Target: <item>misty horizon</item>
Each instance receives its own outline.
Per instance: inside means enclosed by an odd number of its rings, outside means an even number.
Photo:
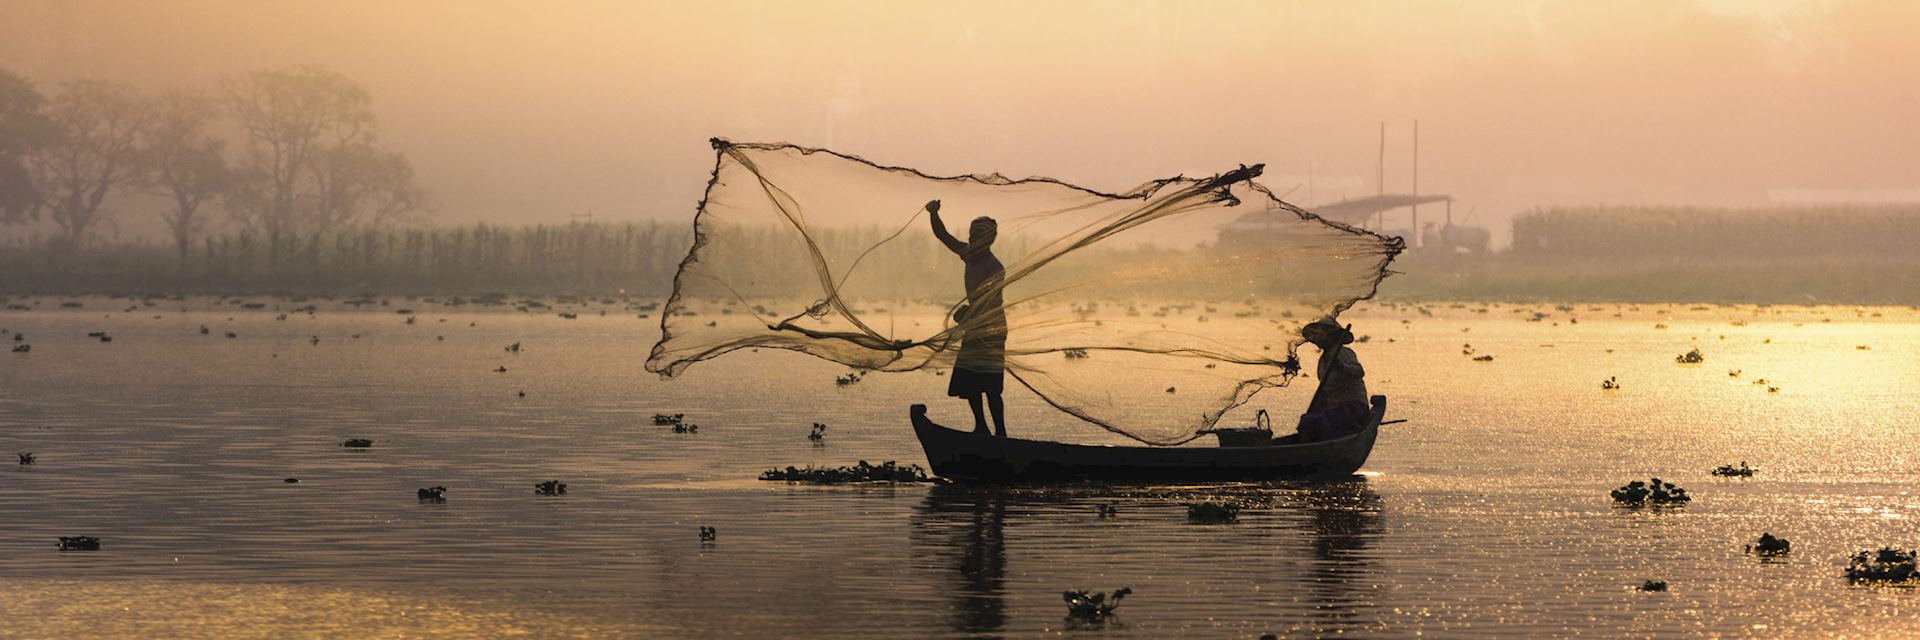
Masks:
[[[0,67],[31,79],[44,94],[77,77],[123,82],[152,93],[182,86],[217,92],[222,81],[256,70],[315,64],[364,84],[371,94],[384,145],[409,157],[435,206],[434,223],[563,224],[588,214],[605,221],[686,220],[712,167],[706,138],[794,142],[943,174],[1045,175],[1097,188],[1124,189],[1154,176],[1215,174],[1239,163],[1267,163],[1267,185],[1303,207],[1373,193],[1381,124],[1386,126],[1385,191],[1412,192],[1412,125],[1420,120],[1419,191],[1453,194],[1457,216],[1490,228],[1504,245],[1511,217],[1536,206],[1614,204],[1756,206],[1813,199],[1902,199],[1912,194],[1917,133],[1904,120],[1920,106],[1920,88],[1889,79],[1914,76],[1920,55],[1905,34],[1920,20],[1920,7],[1876,2],[1723,2],[1612,4],[1490,2],[1441,10],[1418,5],[1156,4],[1095,13],[1079,5],[951,7],[926,15],[877,5],[714,7],[603,4],[551,9],[532,5],[362,4],[346,8],[218,2],[140,6],[10,0],[0,12]],[[158,234],[151,217],[123,205],[121,237]]]

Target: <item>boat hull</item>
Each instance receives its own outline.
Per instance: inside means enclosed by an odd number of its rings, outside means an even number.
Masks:
[[[958,481],[987,482],[1043,482],[1088,481],[1125,482],[1250,481],[1351,475],[1364,464],[1372,449],[1386,408],[1385,396],[1374,396],[1370,423],[1362,430],[1345,437],[1312,443],[1249,447],[1147,447],[1079,445],[998,437],[943,427],[927,418],[925,404],[911,405],[910,417],[934,475]]]

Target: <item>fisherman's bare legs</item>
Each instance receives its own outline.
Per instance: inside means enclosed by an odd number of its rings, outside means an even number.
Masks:
[[[1004,421],[1004,403],[1001,395],[997,393],[990,393],[985,396],[991,412],[993,421],[998,437],[1005,438],[1007,434]],[[976,418],[978,421],[978,405],[975,403]],[[984,432],[984,423],[977,427]]]
[[[985,414],[983,410],[983,394],[977,393],[966,397],[975,419],[974,432],[980,434],[988,434],[988,429]],[[998,397],[994,396],[996,411],[995,409],[996,423],[999,414],[998,407]]]

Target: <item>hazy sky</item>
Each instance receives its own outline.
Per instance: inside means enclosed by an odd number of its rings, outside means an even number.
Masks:
[[[1039,174],[1111,189],[1177,173],[1210,174],[1241,163],[1268,162],[1268,185],[1287,192],[1314,163],[1322,202],[1344,195],[1326,186],[1345,183],[1371,193],[1379,123],[1388,122],[1388,191],[1408,191],[1411,121],[1421,120],[1421,190],[1453,193],[1478,222],[1501,227],[1512,213],[1540,203],[1765,204],[1769,188],[1907,188],[1920,180],[1920,1],[1434,0],[1415,2],[768,2],[166,1],[0,0],[0,64],[43,85],[89,74],[153,88],[183,84],[214,88],[220,78],[257,68],[316,62],[368,85],[388,144],[410,156],[446,221],[563,221],[589,210],[602,219],[689,219],[712,163],[709,136],[821,146],[939,173]]]

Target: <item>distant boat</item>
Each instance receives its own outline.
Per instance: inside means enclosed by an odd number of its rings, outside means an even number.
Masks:
[[[1308,443],[1292,443],[1280,437],[1270,446],[1220,447],[1157,447],[1080,445],[999,437],[948,428],[927,419],[925,404],[911,405],[910,417],[934,474],[957,481],[1004,482],[1092,480],[1126,482],[1241,481],[1352,475],[1362,466],[1370,454],[1386,409],[1386,397],[1373,395],[1370,424],[1354,434],[1335,439]]]

